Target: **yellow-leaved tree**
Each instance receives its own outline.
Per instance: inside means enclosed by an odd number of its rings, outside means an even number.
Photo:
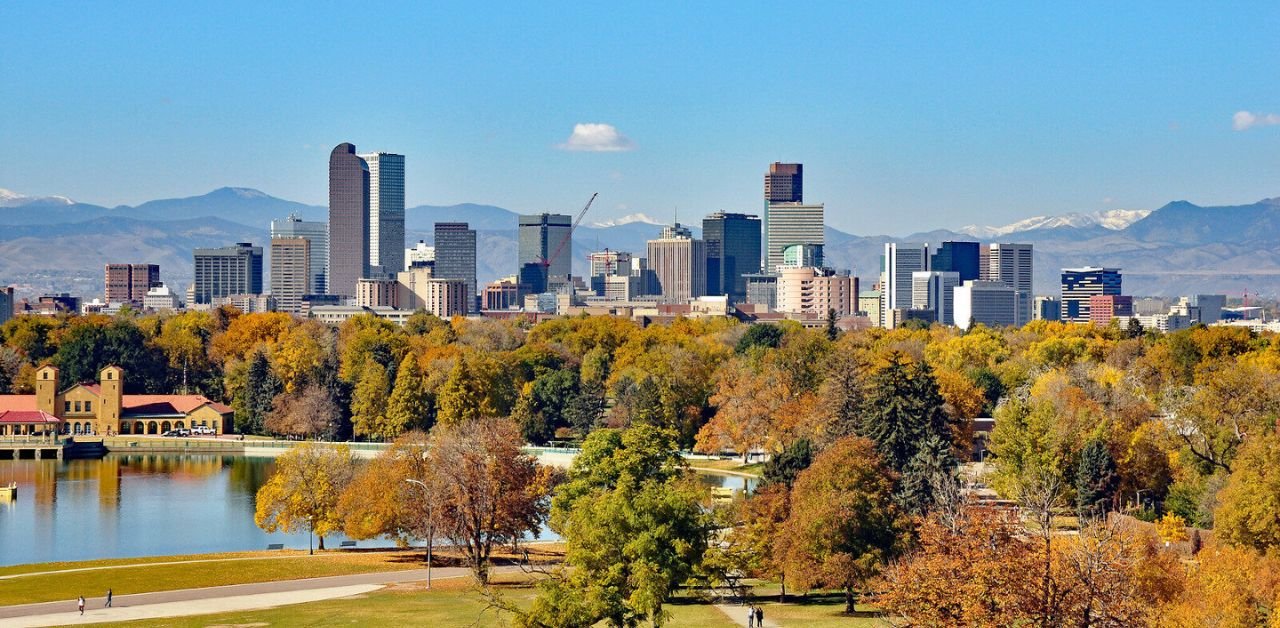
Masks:
[[[319,537],[319,549],[324,550],[324,536],[341,529],[343,523],[338,515],[338,500],[352,477],[354,462],[350,449],[344,445],[331,446],[312,443],[304,443],[277,457],[275,474],[258,490],[256,501],[255,524],[267,532],[283,531],[292,533],[306,529]]]

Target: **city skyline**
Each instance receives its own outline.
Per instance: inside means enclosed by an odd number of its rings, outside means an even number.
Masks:
[[[1280,51],[1275,4],[1227,13],[1209,5],[1161,12],[1108,7],[1106,20],[1095,19],[1102,5],[957,9],[817,6],[781,18],[756,6],[674,8],[661,14],[616,7],[572,11],[554,21],[514,5],[494,21],[452,6],[427,21],[424,7],[399,7],[343,23],[323,7],[307,10],[234,4],[187,9],[30,5],[3,9],[0,32],[6,39],[4,119],[23,121],[7,131],[8,152],[0,156],[0,187],[34,195],[61,195],[108,206],[185,195],[226,185],[251,187],[318,206],[325,202],[323,164],[328,149],[344,138],[405,154],[408,205],[471,202],[502,206],[525,214],[572,211],[585,188],[602,192],[597,221],[639,212],[661,217],[682,210],[757,213],[760,164],[789,160],[809,164],[806,197],[826,203],[829,224],[849,232],[906,235],[919,222],[942,227],[1006,223],[1028,216],[1119,208],[1153,209],[1174,198],[1229,205],[1277,195],[1272,182],[1280,178],[1280,101],[1265,79]],[[355,48],[371,40],[400,42],[403,61],[427,68],[420,76],[408,76],[394,63],[372,69],[328,44],[339,28]],[[52,51],[46,43],[62,25],[74,24],[83,45]],[[332,95],[332,79],[357,76],[368,90]],[[402,95],[370,115],[367,92]],[[770,91],[759,90],[761,71],[778,78]],[[281,74],[292,77],[289,91],[273,87]],[[661,46],[649,34],[659,27],[668,34]],[[740,37],[767,28],[774,38]],[[565,54],[581,47],[605,54]]]

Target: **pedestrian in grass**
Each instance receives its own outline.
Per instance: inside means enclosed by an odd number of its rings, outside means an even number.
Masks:
[[[106,594],[106,598],[105,607],[109,608],[112,607],[113,591],[109,588]]]
[[[84,614],[85,600],[83,596],[78,596],[78,606],[79,614],[82,615]]]

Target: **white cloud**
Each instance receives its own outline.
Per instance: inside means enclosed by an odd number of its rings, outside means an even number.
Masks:
[[[1256,113],[1244,110],[1236,112],[1233,116],[1233,129],[1237,131],[1243,131],[1253,127],[1264,126],[1280,125],[1280,115],[1272,113]]]
[[[633,150],[635,146],[631,140],[619,132],[613,125],[601,123],[580,123],[574,125],[573,132],[565,142],[556,146],[561,150],[595,152],[616,152]]]

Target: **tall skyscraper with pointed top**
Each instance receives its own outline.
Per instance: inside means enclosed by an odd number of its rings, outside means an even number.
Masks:
[[[368,277],[370,269],[370,171],[366,162],[356,154],[355,145],[342,142],[331,151],[329,166],[329,245],[328,294],[355,297],[357,280]]]

